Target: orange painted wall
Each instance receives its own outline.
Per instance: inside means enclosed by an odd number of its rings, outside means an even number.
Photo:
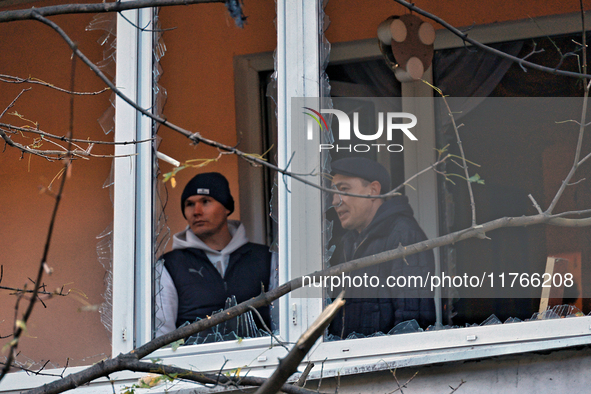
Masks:
[[[571,13],[580,11],[579,2],[561,2],[554,0],[537,1],[533,0],[519,1],[514,0],[488,1],[453,0],[449,1],[426,0],[412,1],[416,6],[430,13],[438,16],[445,21],[456,27],[462,27],[540,17],[550,15]],[[378,24],[391,15],[399,15],[408,13],[407,9],[391,0],[365,1],[342,0],[338,1],[329,1],[326,7],[326,13],[330,16],[331,23],[326,35],[329,41],[335,43],[376,37],[376,31]],[[587,10],[591,7],[591,1],[584,0],[583,4]],[[442,27],[434,23],[436,29]]]
[[[19,346],[21,353],[19,360],[51,361],[52,365],[65,366],[67,356],[71,358],[70,365],[87,364],[110,355],[110,334],[103,328],[98,312],[83,312],[79,309],[86,305],[99,305],[102,301],[104,269],[97,261],[96,250],[97,236],[106,228],[112,218],[112,207],[107,189],[102,189],[103,183],[110,173],[111,159],[76,160],[63,195],[47,264],[54,269],[54,273],[43,280],[49,292],[64,286],[64,291],[73,290],[68,297],[42,298],[47,307],[37,303],[27,330]],[[32,283],[28,278],[35,278],[42,254],[54,201],[50,195],[39,192],[47,187],[62,168],[62,163],[25,155],[22,159],[19,151],[7,146],[0,156],[0,237],[2,241],[0,260],[3,270],[2,286],[32,289]],[[34,77],[64,88],[70,87],[71,52],[63,40],[47,26],[33,20],[0,25],[0,73],[21,77]],[[0,111],[4,110],[23,88],[29,88],[8,112],[16,111],[24,117],[38,124],[42,130],[63,136],[68,131],[70,96],[39,85],[14,85],[0,82]],[[109,91],[98,96],[75,97],[74,135],[80,138],[106,139],[97,121],[108,106]],[[102,59],[102,50],[96,42],[102,32],[84,32],[93,15],[51,17],[75,40],[91,60],[96,61]],[[0,336],[11,334],[14,314],[15,296],[6,291],[0,291]],[[86,91],[97,91],[105,87],[84,64],[77,61],[75,90]],[[32,125],[7,113],[0,121],[18,126]],[[96,147],[92,153],[112,153],[112,148]],[[31,145],[33,139],[14,136],[15,141]],[[9,342],[9,338],[0,341],[0,347]],[[33,4],[38,7],[49,4],[40,2]],[[52,145],[46,142],[42,147],[51,149]],[[24,298],[21,302],[21,311],[26,304]],[[58,180],[53,187],[57,191]]]
[[[274,0],[246,1],[244,12],[249,18],[244,30],[236,28],[222,4],[207,4],[161,9],[162,28],[177,28],[164,34],[167,51],[161,62],[164,73],[160,83],[169,93],[164,115],[173,123],[229,145],[236,145],[233,61],[235,55],[272,51],[276,45]],[[94,159],[89,162],[79,160],[75,164],[64,195],[49,261],[56,272],[45,280],[49,290],[61,286],[82,291],[88,297],[85,302],[96,305],[102,302],[104,270],[96,258],[96,237],[112,220],[112,209],[108,191],[102,186],[110,171],[111,159]],[[18,152],[8,147],[0,156],[0,237],[2,244],[0,261],[4,268],[3,286],[22,287],[34,274],[41,255],[53,199],[39,192],[39,187],[47,186],[59,170],[60,164],[26,156],[21,160]],[[55,364],[64,365],[66,355],[83,364],[97,360],[84,357],[110,352],[109,334],[104,330],[97,312],[77,312],[82,303],[77,295],[47,301],[47,309],[38,303],[27,335],[22,341],[20,348],[26,356],[38,361],[49,359]],[[47,27],[35,22],[15,22],[0,25],[0,73],[25,77],[30,75],[63,87],[69,86],[70,52],[64,43]],[[423,0],[416,4],[458,26],[506,21],[551,14],[577,12],[578,3],[560,4],[556,1],[535,1],[476,2],[464,0],[441,1]],[[328,2],[326,11],[332,21],[326,36],[333,43],[375,37],[376,26],[389,15],[405,13],[404,9],[390,0],[374,1],[334,0]],[[17,102],[14,110],[35,121],[45,130],[63,134],[68,126],[68,96],[36,85]],[[108,106],[108,93],[97,97],[76,99],[75,133],[93,138],[106,138],[96,121]],[[81,49],[94,61],[102,59],[102,50],[96,42],[102,32],[84,32],[92,15],[52,17],[79,43]],[[159,150],[181,161],[218,156],[218,152],[202,145],[190,146],[186,138],[162,127],[159,134],[164,139]],[[169,224],[173,233],[185,227],[178,204],[182,187],[198,170],[183,170],[177,177],[178,185],[174,190],[169,186]],[[236,202],[239,194],[236,157],[225,156],[201,171],[220,171],[228,177]],[[10,334],[14,313],[14,297],[3,291],[0,295],[0,335]],[[91,91],[102,89],[103,85],[86,67],[78,63],[76,88]],[[4,109],[23,87],[0,82],[0,110]],[[171,165],[162,164],[163,171],[171,171]],[[35,2],[37,8],[50,2]],[[238,208],[232,218],[240,218]],[[0,121],[10,120],[6,115]],[[109,149],[96,150],[109,153]]]
[[[167,119],[191,131],[200,133],[205,137],[233,146],[237,144],[235,120],[233,56],[244,54],[273,51],[276,45],[276,31],[274,26],[275,4],[273,0],[263,0],[259,2],[247,2],[243,12],[248,16],[246,28],[237,28],[222,4],[207,4],[189,7],[172,7],[161,10],[160,17],[164,28],[178,27],[164,35],[168,51],[161,61],[164,73],[160,82],[168,91],[168,101],[163,112]],[[180,195],[184,186],[192,176],[200,172],[217,171],[222,173],[228,178],[237,208],[231,219],[239,219],[237,158],[224,154],[219,161],[199,170],[189,169],[181,171],[177,177],[178,185],[174,190],[168,185],[170,206],[169,217],[170,228],[175,233],[187,226],[180,211]],[[160,150],[182,162],[187,160],[213,158],[218,156],[218,151],[202,144],[195,147],[189,146],[186,138],[173,131],[161,127],[159,134],[164,138]],[[173,167],[162,162],[162,171],[170,171]]]

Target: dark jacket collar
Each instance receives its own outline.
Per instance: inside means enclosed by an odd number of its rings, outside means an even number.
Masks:
[[[406,216],[413,217],[413,211],[408,201],[407,196],[402,195],[396,196],[384,202],[378,209],[369,225],[359,233],[355,230],[351,230],[347,232],[343,239],[346,241],[353,241],[366,239],[368,237],[381,232],[383,226],[390,225],[395,216],[403,215]]]

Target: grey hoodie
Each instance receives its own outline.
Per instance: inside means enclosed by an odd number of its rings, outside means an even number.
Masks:
[[[230,254],[248,242],[244,226],[239,221],[229,220],[228,225],[232,239],[225,248],[220,251],[213,250],[197,237],[191,230],[189,226],[184,230],[174,235],[172,247],[173,250],[179,249],[196,248],[204,251],[208,258],[220,273],[223,277],[229,262]],[[164,266],[163,260],[159,260],[156,264],[156,294],[155,298],[156,316],[156,337],[168,333],[176,328],[175,322],[177,317],[178,309],[178,295],[173,281],[170,275]]]

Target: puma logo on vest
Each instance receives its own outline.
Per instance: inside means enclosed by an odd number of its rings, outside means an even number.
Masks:
[[[203,266],[198,270],[197,270],[193,268],[189,268],[188,271],[191,273],[198,273],[201,277],[205,277],[204,276],[201,271],[202,271],[204,267]]]

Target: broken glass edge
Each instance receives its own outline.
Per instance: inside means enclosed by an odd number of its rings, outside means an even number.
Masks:
[[[502,323],[494,314],[491,315],[481,323],[467,324],[464,327],[456,325],[431,325],[425,329],[421,328],[415,319],[399,323],[386,334],[379,332],[368,335],[361,334],[354,332],[350,333],[345,340],[352,339],[368,338],[378,336],[387,336],[411,333],[431,331],[437,331],[462,328],[483,326],[501,324],[524,323],[532,321],[537,321],[577,317],[585,316],[585,314],[573,305],[564,304],[552,307],[543,312],[537,312],[533,314],[531,318],[524,320],[517,318],[510,317]],[[342,339],[332,334],[325,335],[325,341],[338,341]],[[590,312],[587,316],[591,316]]]

